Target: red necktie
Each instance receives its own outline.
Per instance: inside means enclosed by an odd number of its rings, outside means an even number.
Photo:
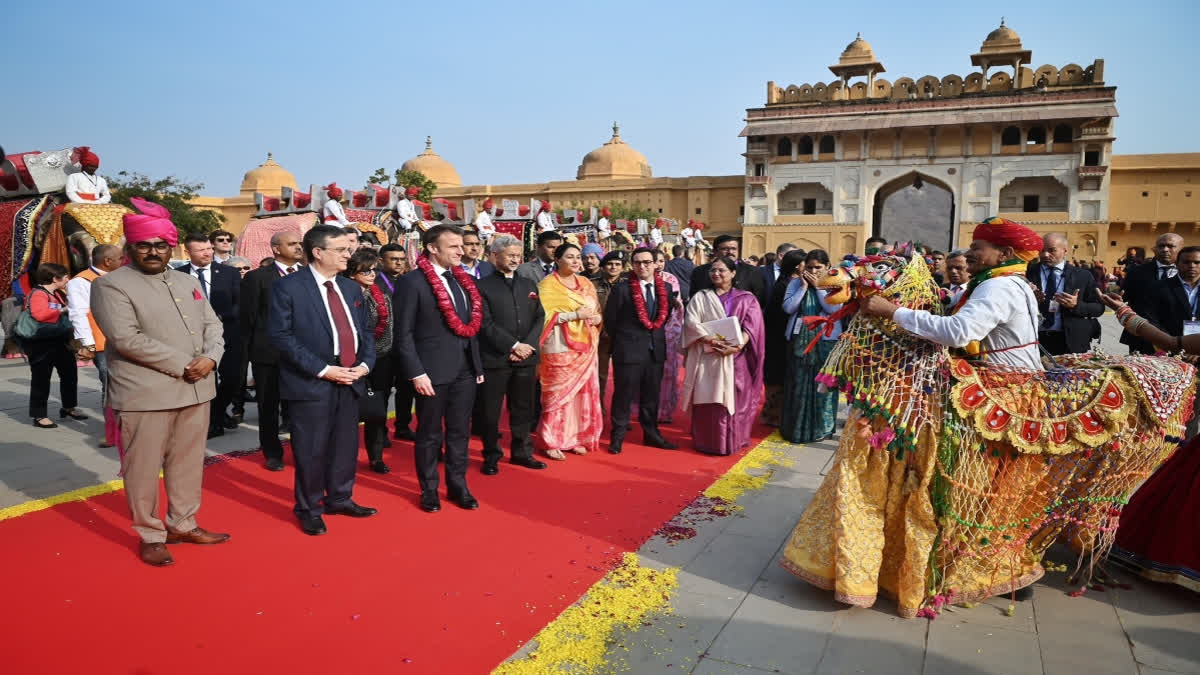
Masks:
[[[326,289],[329,308],[337,333],[340,353],[339,358],[340,365],[347,368],[353,366],[356,356],[354,347],[355,343],[354,333],[340,297],[334,288],[332,281],[325,281],[324,285]]]

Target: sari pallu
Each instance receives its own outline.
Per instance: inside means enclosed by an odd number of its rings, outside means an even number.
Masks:
[[[680,385],[679,370],[683,362],[682,343],[683,311],[673,311],[664,326],[666,346],[666,354],[664,364],[664,377],[661,383],[658,422],[670,423],[679,403]],[[662,277],[669,290],[679,293],[679,282],[673,274],[663,271]]]
[[[585,306],[598,311],[598,300],[592,283],[578,274],[574,278],[579,285],[577,290],[568,288],[556,274],[550,274],[539,285],[539,295],[545,311],[546,321],[539,342],[541,357],[538,368],[541,384],[542,412],[535,435],[535,445],[542,450],[565,450],[581,446],[590,451],[597,449],[603,425],[598,376],[599,327],[588,325],[587,320],[573,319],[560,322],[560,316],[570,316]]]

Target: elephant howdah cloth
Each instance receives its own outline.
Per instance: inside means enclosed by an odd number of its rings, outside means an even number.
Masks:
[[[0,246],[0,301],[13,295],[13,280],[18,280],[28,270],[34,247],[34,240],[38,224],[47,213],[51,203],[51,198],[47,195],[28,199],[22,199],[0,202],[0,241],[6,242],[4,246]]]
[[[317,222],[318,214],[311,212],[299,214],[275,216],[252,219],[246,224],[237,242],[236,254],[250,261],[253,267],[265,258],[274,256],[269,243],[273,235],[282,232],[293,232],[302,236]]]

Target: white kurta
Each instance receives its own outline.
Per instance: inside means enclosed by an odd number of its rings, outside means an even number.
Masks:
[[[610,222],[608,218],[602,217],[598,220],[598,229],[600,237],[603,238],[608,237],[611,233]]]
[[[322,208],[322,219],[325,224],[336,224],[342,227],[347,227],[352,225],[347,219],[342,205],[336,200],[331,199],[326,201]]]
[[[650,230],[649,235],[649,239],[653,247],[657,247],[663,244],[663,240],[662,229],[655,227]]]
[[[90,301],[92,280],[80,277],[76,277],[67,282],[66,291],[68,302],[68,314],[73,326],[74,338],[79,340],[83,346],[90,346],[95,345],[95,339],[88,316],[90,309]],[[92,271],[102,276],[106,273],[92,266]]]
[[[1043,370],[1037,340],[1037,327],[1038,315],[1036,297],[1023,276],[1011,276],[986,280],[977,287],[960,310],[952,316],[936,316],[922,310],[898,309],[893,319],[901,328],[933,342],[952,347],[964,347],[971,341],[979,340],[987,362],[1033,370]]]
[[[398,218],[402,228],[406,231],[411,231],[420,221],[417,215],[414,204],[411,200],[405,198],[398,201],[396,208]]]
[[[81,171],[67,175],[65,191],[69,201],[76,203],[87,203],[106,204],[111,202],[111,195],[105,179],[98,175],[89,175]],[[91,199],[80,195],[92,195]]]
[[[685,228],[680,231],[680,235],[684,241],[684,245],[689,248],[694,247],[696,243],[695,231],[691,228]]]
[[[489,214],[485,211],[480,211],[476,217],[474,222],[475,228],[482,240],[486,243],[495,234],[497,230],[491,219]]]
[[[543,232],[556,230],[555,220],[552,213],[546,211],[542,211],[537,214],[536,220],[539,232]]]

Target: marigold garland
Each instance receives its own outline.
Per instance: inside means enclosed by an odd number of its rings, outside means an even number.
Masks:
[[[455,266],[450,270],[459,284],[467,293],[470,299],[472,317],[469,324],[464,324],[458,316],[446,288],[433,269],[432,264],[425,255],[417,257],[417,264],[429,283],[434,294],[440,311],[446,324],[455,335],[465,338],[474,337],[479,332],[482,322],[482,300],[472,278],[459,267]]]

